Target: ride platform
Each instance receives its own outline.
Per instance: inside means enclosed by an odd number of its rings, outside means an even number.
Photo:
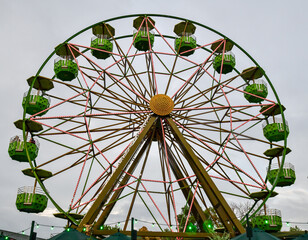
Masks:
[[[213,67],[216,71],[216,72],[225,74],[229,73],[234,69],[236,62],[235,63],[235,58],[232,52],[227,52],[224,54],[220,54],[216,55],[213,61]]]
[[[97,38],[95,37],[91,42],[91,48],[96,48],[91,50],[92,55],[98,59],[106,59],[111,55],[110,51],[111,53],[113,50],[113,46],[112,42],[108,39],[102,38]],[[99,50],[96,50],[97,49]],[[103,51],[100,51],[101,50]]]
[[[274,122],[276,123],[271,123],[264,126],[263,131],[264,136],[270,141],[273,142],[284,140],[286,133],[286,137],[288,137],[289,133],[289,129],[287,124],[285,129],[284,126],[282,122]]]
[[[293,185],[296,179],[295,170],[293,164],[289,163],[285,163],[282,170],[279,173],[279,167],[278,165],[274,165],[272,169],[268,172],[268,181],[273,185],[276,179],[276,178],[278,174],[278,178],[276,186],[282,187],[287,186]]]
[[[262,98],[266,98],[268,94],[268,91],[266,86],[265,83],[252,83],[252,84],[245,86],[247,87],[243,90],[248,93],[244,93],[244,97],[251,103],[259,103],[265,100]],[[254,94],[256,96],[253,96]],[[251,95],[252,93],[253,95]]]
[[[275,209],[268,209],[266,215],[264,212],[260,215],[253,218],[252,219],[252,225],[267,232],[279,232],[282,227],[282,223],[281,214],[279,210]]]
[[[29,157],[31,161],[35,160],[38,154],[38,147],[35,143],[22,141],[20,137],[16,136],[12,138],[11,138],[8,150],[9,156],[14,160],[21,162],[28,162],[28,159],[26,151],[26,147],[27,147],[29,155]]]
[[[43,96],[35,94],[30,94],[28,100],[26,93],[23,99],[22,106],[26,108],[26,112],[31,115],[38,113],[40,113],[36,115],[41,116],[47,113],[47,111],[43,111],[48,108],[49,108],[50,104],[50,103],[49,99]]]
[[[22,212],[33,213],[38,213],[42,212],[46,209],[48,200],[46,196],[44,194],[38,193],[37,194],[37,190],[33,190],[33,187],[23,187],[18,189],[18,192],[16,202],[16,206],[18,210]]]

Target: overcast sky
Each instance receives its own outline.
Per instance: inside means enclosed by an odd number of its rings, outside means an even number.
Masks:
[[[78,31],[97,22],[113,17],[137,13],[152,13],[172,15],[190,19],[215,29],[227,36],[245,49],[263,68],[271,80],[278,94],[281,101],[286,108],[285,115],[290,127],[290,135],[288,139],[288,145],[293,151],[287,156],[287,160],[295,165],[297,177],[296,183],[290,188],[277,189],[279,196],[269,202],[270,206],[282,210],[283,221],[298,222],[308,222],[308,181],[306,149],[308,130],[308,109],[306,105],[308,84],[306,71],[307,55],[308,29],[307,0],[290,1],[286,0],[261,0],[255,1],[233,0],[222,0],[218,1],[208,0],[159,0],[153,1],[131,0],[104,1],[56,0],[51,1],[33,0],[0,0],[0,28],[1,32],[0,45],[1,50],[0,67],[2,79],[2,85],[0,98],[2,103],[1,140],[0,198],[0,229],[4,229],[17,232],[29,227],[32,219],[41,224],[60,226],[65,222],[49,217],[19,213],[15,206],[15,201],[18,187],[32,183],[21,172],[22,167],[16,162],[10,160],[7,151],[10,137],[18,133],[12,122],[22,117],[22,111],[21,102],[23,94],[28,88],[26,79],[35,74],[48,55],[53,51],[54,47]],[[39,237],[48,237],[52,231],[42,227],[37,230]],[[308,224],[304,225],[296,224],[303,229],[308,229]]]

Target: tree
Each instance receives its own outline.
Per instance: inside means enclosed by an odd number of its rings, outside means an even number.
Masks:
[[[188,223],[186,229],[186,231],[191,232],[212,232],[214,228],[214,224],[217,227],[221,227],[222,225],[214,209],[214,208],[211,207],[205,210],[204,212],[207,220],[203,223],[202,230],[200,227],[197,223],[196,219],[195,218],[191,213],[189,217],[188,216],[189,211],[189,207],[190,206],[186,205],[181,209],[181,213],[177,215],[177,219],[178,217],[180,231],[182,232],[184,229],[187,218],[188,218],[188,219]]]
[[[302,229],[300,229],[296,224],[295,227],[290,227],[290,231],[289,229],[290,232],[302,231]]]
[[[246,215],[250,210],[253,205],[253,203],[249,201],[245,201],[247,202],[232,202],[230,205],[230,207],[235,214],[236,216],[239,220],[244,219]],[[254,210],[252,210],[253,213],[255,209],[257,209],[260,205],[261,204],[256,204],[254,207]],[[255,216],[257,216],[261,214],[260,211],[256,213]]]
[[[180,232],[183,232],[187,217],[188,217],[189,207],[190,206],[185,205],[185,206],[181,208],[181,213],[177,215],[177,218],[179,222],[179,228]],[[197,228],[198,233],[200,230],[196,224],[196,220],[192,214],[190,214],[188,221],[188,223],[190,223],[197,227]]]
[[[251,208],[252,207],[252,203],[247,201],[248,202],[232,202],[230,205],[230,207],[238,219],[243,219]]]

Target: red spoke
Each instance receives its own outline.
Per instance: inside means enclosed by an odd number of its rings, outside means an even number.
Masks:
[[[96,145],[97,144],[93,144],[93,145],[97,150],[100,154],[102,157],[103,155],[103,157],[108,163],[109,165],[110,163],[110,162],[101,151]]]
[[[255,182],[261,186],[264,186],[255,179],[247,173],[240,168],[235,164],[227,158],[221,155],[224,153],[224,152],[226,145],[229,140],[231,132],[230,134],[229,132],[228,140],[226,141],[224,149],[222,153],[217,152],[216,150],[211,147],[186,128],[184,127],[180,124],[174,120],[173,120],[175,123],[176,124],[193,136],[196,140],[197,139],[206,146],[208,147],[215,152],[218,156],[210,165],[205,168],[207,169],[217,161],[220,157],[227,161],[228,162],[233,166],[235,167],[244,174]]]
[[[141,184],[144,189],[154,205],[158,211],[165,222],[166,224],[172,232],[173,232],[173,231],[168,222],[165,218],[161,211],[160,210],[158,206],[155,202],[151,195],[146,188],[142,182],[141,183]]]
[[[80,66],[76,58],[73,53],[72,49],[71,48],[69,43],[68,45],[69,49],[77,65],[80,72],[85,83],[88,89],[89,87],[86,80],[84,75],[82,71],[81,70]]]
[[[100,180],[102,176],[104,176],[109,169],[110,169],[111,165],[109,165],[98,178],[94,181],[90,187],[86,190],[85,191],[75,203],[73,206],[74,209],[76,206],[83,198],[92,188],[95,184],[97,184],[99,180]]]
[[[212,175],[209,175],[210,177],[222,180],[229,182],[231,182],[243,185],[252,187],[262,189],[266,189],[266,186],[262,186],[254,185],[247,183],[242,182],[233,180],[226,178],[221,177]]]
[[[251,118],[237,127],[232,130],[234,131],[238,129],[244,125],[255,119],[259,116],[263,114],[264,112],[265,111],[261,112],[255,116]],[[265,110],[268,110],[275,106],[275,104],[273,105],[267,109]]]
[[[187,215],[187,217],[184,227],[183,232],[187,231],[186,230],[186,229],[190,215],[191,211],[194,201],[197,190],[198,189],[199,181],[197,181],[197,182],[193,196],[190,206],[189,211]]]
[[[137,182],[137,180],[135,180],[131,182],[121,186],[117,188],[113,189],[113,192],[117,191],[121,189],[131,185]]]
[[[87,92],[85,91],[84,91],[80,93],[76,95],[75,95],[72,97],[66,99],[54,105],[49,107],[50,108],[45,109],[44,111],[47,111],[56,107],[64,103],[68,102],[73,99],[79,96],[84,94],[85,93]],[[39,112],[35,114],[30,117],[30,120],[39,119],[43,119],[40,117],[35,117],[42,112],[44,112],[42,111],[40,112]]]
[[[76,206],[77,205],[73,205],[75,206],[70,208],[73,210],[77,209],[92,202],[96,200],[96,198],[94,198],[86,202],[80,204]]]
[[[238,139],[235,135],[236,134],[232,134],[236,140],[237,142],[240,146],[246,157],[249,161],[252,166],[260,178],[266,188],[266,184],[259,172],[256,168],[254,164],[253,163],[245,150]]]
[[[200,65],[199,66],[196,70],[183,84],[174,94],[171,98],[173,99],[178,93],[181,90],[190,82],[193,77],[200,69],[204,69],[204,65],[207,63],[210,58],[214,53],[213,51],[205,60],[205,61],[200,64],[196,64],[195,62],[196,65]],[[220,45],[217,47],[218,48]]]
[[[163,124],[163,120],[161,119],[160,119],[162,131],[163,138],[163,142],[165,151],[165,155],[167,164],[168,175],[170,182],[171,191],[173,204],[175,215],[176,221],[176,225],[179,232],[179,225],[177,215],[176,206],[175,202],[173,186],[172,181],[170,167],[168,155],[167,148],[166,140],[165,135]]]
[[[173,48],[165,38],[159,31],[153,23],[149,20],[154,28],[158,33],[160,36],[164,41],[170,48],[173,52],[174,54],[173,55],[177,54],[176,53],[175,49]]]
[[[149,101],[135,91],[131,88],[122,82],[122,80],[120,80],[115,76],[111,74],[111,73],[107,71],[107,68],[104,69],[102,68],[97,64],[90,59],[82,53],[79,51],[80,54],[84,56],[87,60],[91,62],[98,67],[104,72],[108,74],[110,76],[125,87],[133,93],[144,100],[145,101],[149,103]],[[122,59],[117,62],[119,62],[123,59],[125,58],[123,57]],[[116,64],[115,62],[113,65]]]
[[[134,114],[147,113],[151,113],[152,111],[148,110],[150,111],[138,111],[126,112],[122,112],[104,113],[100,113],[96,114],[92,113],[93,114],[75,115],[69,115],[59,116],[43,117],[29,118],[32,120],[41,120],[54,119],[71,118],[75,118],[92,117],[109,116],[115,115],[113,116],[125,115]]]
[[[147,18],[144,18],[141,23],[134,37],[133,36],[133,40],[129,47],[127,52],[126,55],[128,55],[133,45],[133,43],[134,43],[137,36],[143,24],[146,19]]]
[[[81,137],[75,134],[73,134],[71,133],[60,129],[49,125],[38,121],[37,122],[36,118],[32,118],[34,119],[30,119],[33,121],[40,124],[45,126],[51,129],[52,129],[56,130],[65,134],[67,134],[74,137],[87,141],[89,141],[88,139]]]
[[[217,106],[213,107],[204,107],[188,108],[174,108],[173,111],[183,111],[200,110],[212,110],[219,109],[228,109],[231,107],[229,106]],[[272,104],[251,104],[249,105],[237,105],[231,106],[232,109],[236,108],[253,107],[268,106],[272,106]],[[256,115],[258,116],[261,114]]]
[[[88,159],[88,155],[91,148],[91,146],[89,146],[87,153],[83,162],[82,168],[78,179],[77,182],[76,187],[71,201],[70,208],[72,205],[77,191],[81,178],[81,177],[83,173],[85,165]]]

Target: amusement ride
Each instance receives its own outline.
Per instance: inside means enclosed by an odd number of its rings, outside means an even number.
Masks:
[[[285,108],[281,103],[272,83],[263,68],[241,47],[226,36],[209,27],[197,22],[178,17],[155,14],[135,14],[108,19],[92,25],[78,32],[56,47],[33,76],[26,79],[29,86],[22,99],[23,115],[14,123],[20,133],[11,138],[8,151],[13,160],[21,162],[23,175],[33,178],[34,185],[18,188],[16,203],[18,211],[30,213],[40,213],[46,208],[48,200],[56,208],[55,217],[67,219],[70,227],[98,237],[111,232],[105,227],[112,222],[122,222],[120,231],[129,235],[131,218],[150,223],[156,227],[145,232],[138,231],[138,236],[165,236],[184,237],[195,231],[193,237],[204,236],[214,230],[228,231],[232,237],[245,231],[243,225],[246,220],[238,218],[230,206],[233,202],[249,202],[251,208],[247,213],[252,224],[267,231],[279,231],[282,225],[280,211],[268,208],[265,203],[272,197],[277,195],[275,187],[285,187],[293,184],[296,178],[293,164],[285,162],[286,155],[291,151],[287,146],[289,130],[284,114]],[[194,216],[195,224],[189,223],[189,217],[179,219],[179,215],[184,206],[187,210],[187,216]]]

